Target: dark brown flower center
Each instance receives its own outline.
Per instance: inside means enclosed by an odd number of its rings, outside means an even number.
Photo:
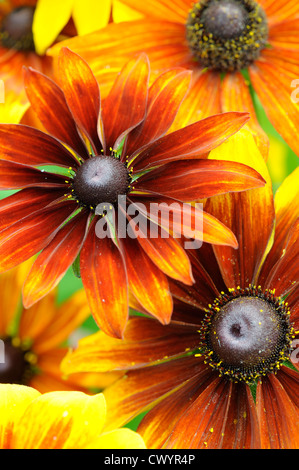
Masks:
[[[257,291],[257,293],[250,289],[239,290],[237,296],[234,292],[231,296],[223,296],[215,301],[214,305],[208,312],[203,325],[203,339],[202,344],[211,366],[219,371],[220,375],[225,375],[233,380],[250,382],[261,376],[278,369],[282,363],[289,355],[293,330],[289,322],[289,313],[281,300],[275,299],[272,293]]]
[[[105,155],[92,157],[84,162],[78,169],[73,180],[73,191],[74,195],[81,204],[94,208],[99,204],[105,203],[114,204],[118,201],[118,196],[125,195],[129,191],[130,177],[126,165],[122,163],[119,159],[114,156],[108,156]]]
[[[7,383],[26,384],[32,372],[31,367],[31,363],[30,358],[32,354],[18,346],[14,345],[14,340],[10,338],[3,339],[3,350],[1,355],[0,370],[0,383]]]
[[[1,45],[4,47],[21,51],[33,51],[35,50],[32,31],[33,17],[35,8],[30,6],[24,6],[15,9],[4,18],[1,25],[0,34]]]
[[[189,14],[186,26],[187,30],[187,41],[195,59],[199,61],[203,66],[221,71],[231,71],[240,70],[252,64],[259,56],[261,51],[267,44],[268,30],[266,15],[258,3],[253,0],[202,0],[199,2],[195,3]]]

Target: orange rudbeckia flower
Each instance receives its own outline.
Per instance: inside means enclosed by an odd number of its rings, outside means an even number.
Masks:
[[[166,274],[188,284],[193,282],[190,263],[181,244],[171,233],[180,234],[183,226],[185,236],[215,243],[237,246],[233,233],[209,214],[186,203],[196,198],[205,198],[228,191],[241,191],[265,185],[265,181],[253,168],[234,162],[207,160],[207,154],[241,128],[248,119],[248,113],[228,113],[207,118],[170,134],[166,134],[174,119],[189,86],[191,72],[175,68],[164,73],[148,88],[149,66],[147,57],[143,55],[125,65],[104,102],[100,102],[99,86],[87,63],[76,54],[64,47],[59,58],[59,80],[61,87],[44,75],[32,69],[25,71],[25,88],[33,109],[49,134],[24,125],[0,125],[0,189],[23,189],[1,201],[0,270],[4,272],[40,251],[25,282],[23,293],[24,306],[29,307],[53,288],[80,254],[80,272],[91,310],[99,326],[108,334],[121,337],[128,318],[128,286],[141,304],[164,324],[169,321],[173,307]],[[147,234],[148,204],[163,204],[172,209],[173,202],[180,219],[173,217],[167,230],[165,213],[152,220],[154,227],[162,224],[163,232],[152,237]],[[139,212],[144,223],[140,233],[134,233],[134,222],[126,207]],[[192,229],[198,216],[203,218],[203,227]],[[103,237],[98,234],[98,227],[106,224],[107,230]],[[127,236],[128,223],[133,230],[133,236]],[[124,206],[118,205],[118,199],[124,197]],[[188,215],[191,224],[185,222],[184,214]]]
[[[297,32],[299,25],[299,5],[297,0],[197,0],[150,0],[143,2],[136,0],[124,0],[115,3],[115,19],[130,18],[130,14],[123,17],[119,5],[127,5],[141,15],[142,19],[111,24],[102,30],[82,37],[63,42],[63,44],[79,54],[88,61],[97,78],[103,82],[109,81],[118,70],[123,60],[130,58],[141,51],[145,51],[150,58],[152,69],[159,71],[169,67],[178,66],[186,67],[194,71],[192,87],[183,110],[187,122],[221,111],[248,111],[252,114],[249,125],[256,136],[256,140],[263,155],[267,157],[268,141],[257,120],[247,78],[241,72],[247,68],[250,80],[271,122],[290,147],[299,155],[299,142],[297,136],[299,123],[298,100],[292,100],[291,96],[294,91],[292,82],[299,77],[299,67],[298,62],[299,42]],[[56,55],[59,49],[59,44],[50,51],[50,55]]]
[[[98,29],[109,22],[111,10],[111,0],[69,0],[1,0],[0,5],[0,79],[4,84],[4,102],[0,101],[0,122],[19,122],[29,105],[24,90],[22,66],[31,66],[52,77],[53,71],[53,60],[45,55],[46,49],[56,42],[80,34],[84,34]]]
[[[298,448],[299,442],[298,414],[299,380],[298,370],[299,312],[298,283],[299,279],[298,250],[299,219],[298,200],[298,168],[285,181],[278,190],[273,201],[271,186],[237,194],[227,194],[211,198],[207,203],[209,210],[233,229],[239,242],[239,250],[204,244],[200,249],[189,251],[196,283],[190,287],[175,281],[170,282],[174,300],[174,311],[170,324],[164,326],[148,316],[131,316],[122,341],[108,337],[101,331],[81,340],[77,349],[69,353],[62,363],[62,369],[68,374],[85,370],[97,371],[126,370],[126,375],[107,388],[105,394],[109,411],[107,426],[118,426],[147,411],[138,428],[149,448]],[[268,181],[265,164],[259,155],[259,169]],[[254,139],[247,136],[246,140],[254,152]]]
[[[43,393],[56,390],[78,390],[86,392],[92,389],[102,389],[117,378],[120,374],[104,374],[98,377],[93,374],[78,374],[74,379],[66,380],[60,369],[60,364],[71,343],[68,343],[72,335],[90,315],[85,293],[83,289],[79,290],[67,300],[58,305],[57,300],[57,292],[54,290],[29,309],[20,308],[22,286],[32,262],[28,262],[0,275],[0,384],[9,383],[28,385]]]

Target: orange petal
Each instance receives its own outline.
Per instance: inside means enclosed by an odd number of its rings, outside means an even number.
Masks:
[[[149,0],[146,2],[136,2],[136,0],[121,0],[121,3],[129,7],[147,17],[163,20],[167,19],[167,21],[176,22],[180,23],[185,24],[188,13],[192,3],[188,0],[173,0],[170,7],[169,0]]]
[[[69,267],[75,260],[82,246],[86,233],[88,217],[88,213],[83,211],[78,214],[66,224],[62,228],[56,235],[46,248],[40,254],[35,261],[28,275],[23,288],[23,305],[28,308],[43,297],[57,285]]]
[[[152,85],[149,90],[148,103],[146,117],[142,123],[134,129],[128,136],[125,147],[125,152],[131,156],[138,152],[138,150],[147,144],[153,142],[162,136],[167,132],[175,117],[187,91],[190,84],[191,71],[176,69],[172,69],[164,73],[159,76]]]
[[[68,107],[63,93],[60,87],[52,80],[45,75],[33,69],[26,69],[24,73],[24,82],[27,95],[34,111],[48,132],[55,137],[65,143],[83,157],[87,155],[87,151],[79,135],[72,115]]]
[[[58,60],[58,69],[60,85],[64,93],[65,99],[78,127],[93,145],[94,150],[100,152],[101,145],[100,145],[97,128],[98,119],[100,111],[100,95],[99,86],[88,64],[80,57],[66,48],[62,48]]]
[[[243,129],[217,149],[211,152],[211,158],[228,159],[229,155],[241,162],[245,162],[254,168],[263,176],[267,183],[264,187],[238,193],[227,194],[210,198],[205,205],[205,210],[210,213],[232,230],[238,240],[239,250],[233,250],[228,247],[215,246],[214,249],[224,280],[228,288],[236,288],[240,285],[246,286],[250,283],[256,284],[261,265],[268,250],[274,224],[274,210],[271,181],[264,161],[255,143],[253,136],[248,130]],[[260,221],[263,221],[262,228]]]
[[[107,149],[111,148],[117,148],[123,139],[125,134],[138,125],[145,117],[148,92],[149,66],[148,58],[143,53],[139,58],[129,61],[123,68],[114,83],[108,96],[104,101],[102,111],[102,117]]]
[[[267,160],[269,151],[269,140],[266,134],[259,124],[256,116],[254,107],[248,84],[246,82],[244,76],[239,72],[234,73],[227,73],[222,82],[221,99],[222,112],[235,111],[250,112],[250,120],[246,123],[245,127],[248,127],[252,132],[255,138],[258,147],[265,160]]]
[[[100,327],[107,334],[118,338],[122,337],[127,322],[128,314],[128,306],[127,275],[123,257],[120,250],[109,236],[101,239],[96,236],[96,228],[97,218],[95,218],[90,227],[89,232],[83,246],[80,257],[80,267],[82,279],[91,311],[96,321]]]
[[[257,411],[260,425],[261,443],[263,449],[296,449],[299,445],[299,429],[298,425],[299,421],[298,409],[294,406],[279,380],[280,379],[271,373],[263,381],[258,383],[257,389],[256,400]]]
[[[283,74],[283,70],[277,74],[277,67],[273,60],[267,63],[260,60],[255,62],[255,66],[251,66],[249,70],[252,84],[259,97],[267,115],[272,124],[278,131],[289,146],[299,155],[299,144],[297,136],[297,130],[299,126],[299,120],[298,105],[291,98],[292,91],[291,84],[288,77]]]
[[[143,250],[137,240],[126,237],[123,241],[129,284],[131,290],[133,294],[144,308],[150,313],[157,318],[164,324],[169,323],[173,309],[172,298],[170,294],[167,278],[160,270],[150,259]]]

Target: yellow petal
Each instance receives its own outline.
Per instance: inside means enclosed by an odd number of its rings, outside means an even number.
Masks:
[[[41,55],[43,55],[48,47],[53,43],[59,34],[70,19],[74,3],[74,0],[39,0],[35,11],[32,29],[36,52]]]
[[[101,28],[107,25],[109,21],[110,17],[111,9],[111,0],[75,0],[72,15],[78,34],[81,35],[87,34],[96,31]]]
[[[129,7],[121,2],[117,0],[114,0],[113,5],[113,21],[116,23],[124,21],[132,21],[137,20],[143,18],[143,15],[137,11]]]
[[[43,449],[82,448],[95,439],[100,433],[106,418],[106,403],[103,395],[99,394],[92,396],[87,395],[81,392],[71,391],[65,392],[51,392],[41,395],[29,405],[21,418],[15,431],[12,444],[15,449]]]
[[[126,428],[118,429],[105,433],[104,433],[86,447],[86,448],[91,449],[146,449],[146,446],[142,437],[137,433],[131,430]]]
[[[16,425],[20,417],[29,404],[37,397],[41,394],[38,391],[30,387],[12,384],[0,384],[0,449],[7,449],[12,448],[11,445],[12,437],[14,433]]]

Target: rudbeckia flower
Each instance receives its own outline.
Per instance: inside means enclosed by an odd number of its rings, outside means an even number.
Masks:
[[[106,404],[103,394],[97,394],[93,396],[89,396],[82,392],[74,391],[58,391],[41,394],[33,388],[21,385],[11,384],[0,384],[0,449],[7,449],[145,449],[145,444],[140,435],[128,429],[115,429],[109,432],[102,432],[106,417]]]
[[[77,349],[69,353],[62,363],[62,369],[69,374],[84,370],[100,371],[125,370],[126,375],[106,389],[105,394],[109,411],[107,428],[124,424],[142,412],[148,411],[137,428],[149,448],[299,448],[298,405],[299,389],[298,360],[299,325],[298,270],[298,170],[296,170],[284,182],[277,191],[274,202],[269,186],[243,193],[218,196],[208,201],[209,210],[235,230],[240,250],[204,244],[201,249],[189,251],[196,283],[191,288],[172,280],[171,285],[175,305],[171,322],[166,326],[147,316],[132,316],[128,323],[123,341],[108,337],[101,331],[81,340]],[[259,154],[261,173],[268,179],[262,158]],[[254,151],[254,140],[247,135],[248,144]]]
[[[233,233],[209,214],[191,206],[187,202],[197,198],[205,198],[228,191],[241,191],[265,185],[265,181],[253,168],[234,162],[207,160],[207,154],[239,129],[249,119],[246,113],[228,113],[207,118],[170,134],[166,134],[188,89],[191,72],[174,68],[162,74],[148,89],[149,63],[145,54],[126,64],[101,107],[98,83],[86,62],[68,49],[62,49],[59,60],[60,87],[46,76],[32,69],[25,71],[25,86],[31,105],[49,134],[23,125],[0,125],[0,189],[23,189],[1,202],[1,225],[0,270],[5,271],[41,251],[34,263],[23,288],[23,299],[26,309],[55,287],[71,264],[77,265],[80,252],[80,272],[91,310],[99,326],[108,334],[121,337],[128,318],[128,287],[143,306],[163,323],[169,322],[173,307],[166,274],[188,284],[193,282],[190,262],[180,242],[169,233],[180,234],[183,227],[183,236],[238,247]],[[169,221],[166,213],[153,218],[151,227],[162,224],[162,232],[153,237],[147,233],[147,217],[153,216],[147,205],[164,203],[171,210],[176,201],[175,212],[182,218],[174,217]],[[133,211],[145,220],[140,233],[134,231]],[[197,217],[203,217],[203,228],[196,228]],[[106,224],[108,228],[99,235],[98,227]],[[127,234],[127,223],[133,231],[133,236]],[[124,205],[117,203],[124,198]],[[113,212],[118,215],[113,221]]]
[[[222,111],[249,111],[251,115],[250,127],[263,154],[266,159],[268,150],[268,141],[257,120],[247,79],[241,72],[248,70],[249,78],[271,122],[290,147],[299,155],[299,142],[297,136],[299,121],[298,104],[291,99],[293,80],[299,77],[298,55],[299,47],[298,35],[299,7],[297,0],[219,0],[203,0],[199,1],[187,0],[151,0],[144,2],[137,0],[123,0],[116,3],[114,14],[118,22],[122,17],[122,5],[129,6],[143,17],[142,19],[111,24],[102,30],[82,37],[68,40],[62,44],[79,54],[87,60],[95,74],[101,81],[110,80],[119,69],[123,61],[142,51],[146,52],[150,58],[152,69],[160,71],[166,68],[176,66],[186,67],[194,71],[192,87],[184,111],[186,119],[197,120],[200,112],[202,117]],[[51,54],[56,55],[60,45],[53,47]]]
[[[53,69],[52,59],[45,55],[47,47],[60,40],[79,34],[84,34],[98,29],[106,25],[110,19],[111,0],[62,0],[2,0],[0,4],[0,79],[5,83],[5,103],[0,104],[0,122],[8,122],[6,115],[10,112],[13,116],[13,122],[19,122],[22,116],[28,107],[28,101],[24,92],[22,66],[31,66],[50,76],[52,75]],[[7,98],[7,94],[13,94],[14,102],[11,110]]]
[[[59,305],[57,303],[57,292],[53,291],[27,310],[20,307],[22,285],[27,274],[31,263],[29,261],[0,275],[0,309],[1,313],[0,324],[0,383],[11,383],[27,385],[35,388],[42,393],[55,390],[79,390],[85,392],[94,389],[100,390],[119,377],[119,373],[115,374],[104,374],[98,377],[92,374],[79,374],[71,380],[66,380],[63,376],[60,369],[60,362],[65,355],[71,343],[67,342],[75,331],[90,314],[84,290],[79,290],[68,299]]]

